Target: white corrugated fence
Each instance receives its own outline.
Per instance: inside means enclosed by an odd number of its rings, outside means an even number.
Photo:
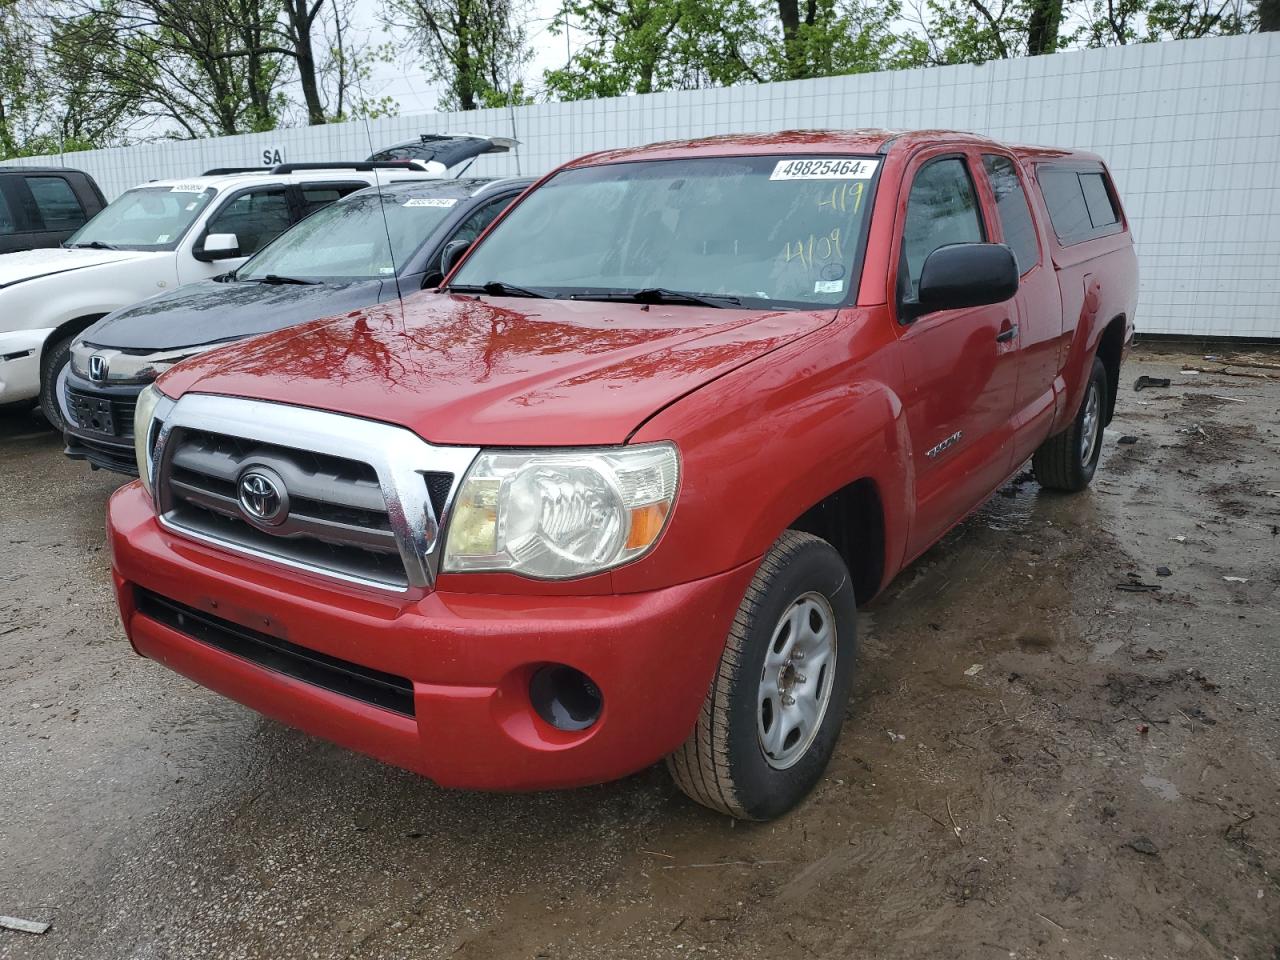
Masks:
[[[481,157],[470,170],[479,175],[537,174],[584,152],[675,138],[808,127],[950,128],[972,131],[1010,142],[1085,148],[1102,154],[1111,166],[1137,238],[1142,280],[1137,324],[1143,333],[1280,338],[1280,33],[1079,51],[966,66],[886,72],[722,89],[688,91],[497,110],[419,115],[195,141],[166,142],[20,161],[62,163],[92,172],[109,197],[148,179],[188,176],[216,166],[260,165],[277,152],[286,162],[364,158],[375,150],[426,132],[467,132],[512,136],[523,141],[518,154]]]

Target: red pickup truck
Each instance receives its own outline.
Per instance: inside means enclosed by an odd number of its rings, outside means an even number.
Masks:
[[[1092,477],[1132,333],[1137,277],[1130,232],[1104,162],[1080,151],[1011,147],[968,134],[800,131],[663,144],[596,154],[568,163],[533,186],[465,254],[440,289],[268,335],[179,364],[140,398],[136,432],[141,480],[117,491],[108,508],[114,577],[125,628],[137,652],[277,719],[459,788],[555,788],[621,777],[665,757],[676,782],[694,799],[739,818],[770,819],[797,803],[821,776],[838,736],[855,669],[856,609],[1030,460],[1043,487],[1079,492]]]

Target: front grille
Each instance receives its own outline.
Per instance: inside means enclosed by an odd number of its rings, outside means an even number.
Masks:
[[[190,428],[175,428],[169,439],[161,473],[166,490],[165,518],[170,524],[204,536],[324,572],[398,588],[407,587],[408,578],[377,473],[371,465],[359,461]],[[275,527],[250,522],[240,504],[238,486],[241,476],[252,467],[267,467],[281,478],[289,498],[288,515]],[[446,496],[453,474],[446,474]]]
[[[136,397],[116,397],[104,394],[98,395],[67,387],[67,400],[73,420],[80,428],[107,436],[129,439],[133,438],[133,428]]]
[[[211,394],[189,393],[175,400],[158,398],[151,468],[158,520],[165,528],[231,552],[269,560],[322,577],[399,592],[431,589],[437,573],[452,494],[480,451],[474,447],[434,445],[406,427],[308,407]]]
[[[412,682],[406,678],[353,663],[242,626],[187,606],[140,587],[135,587],[135,604],[140,613],[190,638],[266,668],[338,694],[411,717],[415,714]]]

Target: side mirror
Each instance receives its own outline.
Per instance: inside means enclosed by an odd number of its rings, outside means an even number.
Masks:
[[[900,315],[905,323],[932,312],[1000,303],[1013,297],[1018,290],[1019,276],[1016,258],[1007,245],[994,243],[957,243],[938,248],[927,257],[922,269],[917,300],[901,303]]]
[[[462,258],[470,247],[471,242],[463,240],[453,240],[446,244],[441,254],[440,261],[440,271],[442,278],[447,276]]]
[[[236,234],[232,233],[208,234],[202,246],[193,252],[193,256],[197,259],[206,262],[237,258],[241,256],[239,240]]]

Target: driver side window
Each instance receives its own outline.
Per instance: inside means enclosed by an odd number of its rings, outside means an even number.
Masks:
[[[257,190],[244,193],[234,199],[213,216],[206,229],[207,234],[234,234],[238,237],[241,256],[251,256],[291,225],[291,214],[284,188],[271,188],[266,190]]]
[[[900,283],[904,273],[910,284],[909,297],[915,299],[924,262],[933,251],[943,246],[958,243],[983,242],[985,238],[975,190],[964,159],[948,157],[930,162],[918,171],[909,193],[902,245],[902,262],[899,269]]]

